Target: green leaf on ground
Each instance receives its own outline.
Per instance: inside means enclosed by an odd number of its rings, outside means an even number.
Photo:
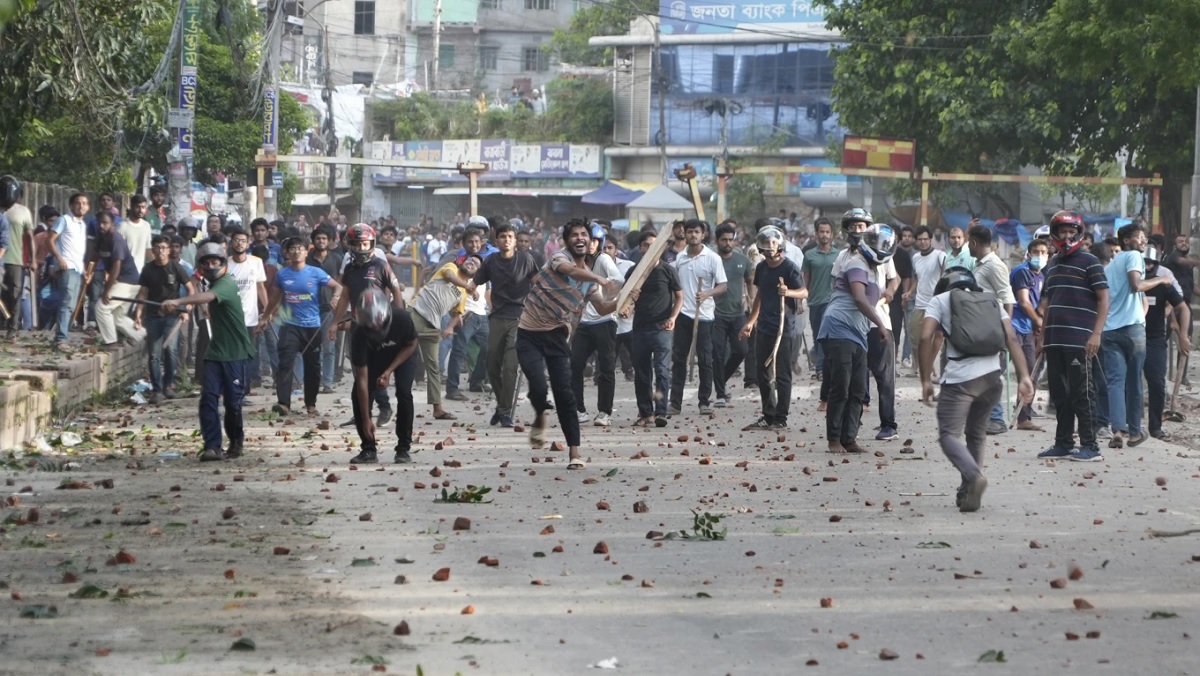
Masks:
[[[977,662],[984,663],[1006,663],[1007,661],[1003,651],[989,650],[984,653],[978,658]]]
[[[173,531],[177,531],[186,530],[188,524],[179,522],[171,522],[164,525],[164,530]]]
[[[453,644],[481,645],[490,644],[507,644],[512,642],[509,640],[499,640],[485,639],[471,635],[467,635],[461,639],[453,642]]]
[[[357,558],[352,561],[351,566],[354,567],[366,567],[378,565],[373,559],[369,558]]]
[[[778,536],[790,534],[796,534],[800,533],[800,528],[776,527],[772,532],[773,534]]]
[[[364,655],[361,657],[351,659],[351,664],[386,665],[390,663],[384,656]]]
[[[238,590],[233,593],[234,598],[258,598],[258,593],[253,591],[247,590]]]
[[[256,651],[256,644],[252,639],[243,637],[237,640],[231,644],[230,649],[232,651]]]
[[[604,475],[606,477],[612,477],[617,475],[619,471],[617,468],[613,468]]]
[[[1177,613],[1168,611],[1155,610],[1149,614],[1146,619],[1152,620],[1163,619],[1171,619],[1180,617]]]
[[[922,542],[917,545],[917,548],[922,549],[939,549],[952,548],[949,543],[942,541],[929,541],[927,542]]]
[[[109,592],[93,584],[87,584],[70,594],[71,598],[84,599],[98,599],[109,597]]]
[[[698,598],[707,599],[711,599],[712,597],[711,595],[705,592],[697,592],[695,596]]]

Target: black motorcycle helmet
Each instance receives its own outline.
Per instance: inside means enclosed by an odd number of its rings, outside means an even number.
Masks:
[[[365,331],[369,341],[378,344],[383,342],[388,333],[392,316],[392,308],[387,295],[379,288],[373,287],[364,291],[358,299],[355,316],[356,322],[361,329]]]
[[[23,196],[23,187],[20,181],[13,176],[9,175],[0,176],[0,209],[7,210],[19,201]]]
[[[944,272],[935,286],[934,295],[939,295],[948,291],[956,289],[963,289],[978,292],[983,290],[978,284],[971,270],[961,266],[956,266],[948,269]]]

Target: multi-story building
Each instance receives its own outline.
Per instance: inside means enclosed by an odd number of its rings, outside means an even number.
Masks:
[[[323,87],[327,63],[333,84],[393,85],[398,83],[442,90],[479,90],[504,97],[514,85],[525,92],[542,87],[551,76],[552,56],[544,47],[557,28],[565,28],[582,0],[357,0],[286,0],[283,11],[288,17],[288,36],[284,42],[282,59],[294,82]],[[434,35],[435,15],[440,5],[441,31],[435,58]]]

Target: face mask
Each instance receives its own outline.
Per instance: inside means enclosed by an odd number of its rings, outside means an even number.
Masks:
[[[211,269],[206,267],[203,271],[203,278],[211,284],[218,280],[222,275],[222,268]]]
[[[1035,256],[1030,258],[1029,263],[1029,267],[1034,270],[1040,270],[1044,265],[1046,261],[1044,256]]]

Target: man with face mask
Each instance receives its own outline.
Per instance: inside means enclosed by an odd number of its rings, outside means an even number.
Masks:
[[[1038,238],[1031,241],[1027,248],[1028,260],[1014,267],[1010,274],[1010,283],[1016,302],[1013,308],[1011,319],[1012,326],[1026,363],[1031,372],[1034,368],[1038,337],[1042,330],[1043,322],[1036,309],[1040,301],[1043,282],[1043,270],[1047,263],[1049,255],[1049,245],[1047,240]],[[1030,404],[1023,404],[1018,413],[1017,428],[1021,430],[1042,432],[1043,428],[1032,421],[1033,411]]]
[[[204,356],[207,363],[202,384],[200,406],[200,427],[205,446],[199,457],[200,461],[216,461],[239,458],[243,453],[244,435],[242,409],[250,362],[254,355],[254,349],[246,325],[238,285],[226,271],[226,255],[219,244],[207,243],[197,249],[197,262],[209,289],[203,292],[163,302],[162,311],[169,314],[187,305],[207,305],[212,329],[212,337]],[[222,451],[222,424],[217,402],[224,400],[224,431],[229,437],[229,449]]]
[[[1175,325],[1191,327],[1191,316],[1189,304],[1185,301],[1181,286],[1170,270],[1159,262],[1161,252],[1157,246],[1148,245],[1144,254],[1147,281],[1161,277],[1172,277],[1172,283],[1159,285],[1146,293],[1148,308],[1146,315],[1146,340],[1145,375],[1147,384],[1148,414],[1147,426],[1151,437],[1166,441],[1171,437],[1161,428],[1166,395],[1166,378],[1168,355],[1168,329],[1166,315],[1169,307],[1172,311]],[[1180,356],[1186,357],[1190,351],[1190,338],[1182,331],[1178,343]]]

